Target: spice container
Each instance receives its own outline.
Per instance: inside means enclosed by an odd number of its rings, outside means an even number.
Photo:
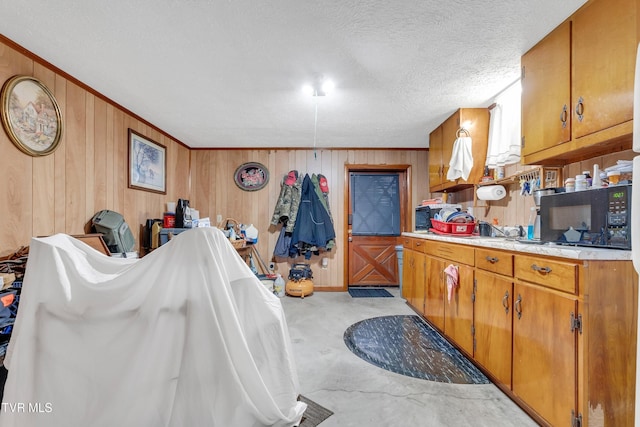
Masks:
[[[565,192],[574,192],[575,190],[575,179],[573,178],[567,178],[565,181]]]
[[[620,177],[620,171],[609,171],[611,172],[607,172],[607,178],[610,186],[611,185],[615,185],[619,183]]]
[[[575,191],[582,191],[587,189],[587,183],[586,176],[583,174],[578,174],[580,175],[576,175],[575,182]]]

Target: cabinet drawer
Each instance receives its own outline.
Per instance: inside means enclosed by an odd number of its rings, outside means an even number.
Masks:
[[[473,247],[462,245],[437,242],[433,241],[429,241],[424,248],[425,253],[437,257],[446,259],[468,265],[474,265],[475,251]]]
[[[476,258],[475,256],[476,267],[488,271],[511,277],[513,276],[513,255],[507,252],[499,251],[491,249],[475,249]]]
[[[401,241],[404,248],[407,249],[412,249],[414,239],[407,237],[402,237]]]
[[[515,258],[515,275],[517,278],[562,291],[576,293],[577,286],[576,284],[578,264],[547,259],[547,258],[518,255]]]
[[[429,243],[429,241],[424,239],[413,239],[413,242],[412,249],[418,252],[424,253],[425,252],[425,248]]]

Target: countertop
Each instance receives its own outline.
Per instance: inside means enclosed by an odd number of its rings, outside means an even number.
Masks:
[[[577,260],[631,260],[631,250],[597,248],[547,244],[524,243],[511,239],[496,237],[495,238],[489,237],[473,236],[467,237],[458,237],[447,235],[439,235],[427,232],[404,232],[402,236],[468,245],[513,251],[528,254],[542,255],[558,257]]]

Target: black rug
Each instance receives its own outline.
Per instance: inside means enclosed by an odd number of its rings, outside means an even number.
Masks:
[[[314,427],[318,425],[334,413],[327,409],[307,398],[301,395],[298,398],[298,400],[303,402],[308,405],[301,420],[300,427]]]
[[[394,296],[385,289],[381,288],[367,288],[365,287],[361,288],[357,288],[349,287],[348,291],[351,296],[355,298],[366,297],[392,297]]]
[[[345,344],[357,356],[374,365],[399,374],[433,381],[460,384],[485,384],[490,382],[485,375],[433,328],[416,315],[399,315],[378,317],[364,320],[350,326],[344,333]]]

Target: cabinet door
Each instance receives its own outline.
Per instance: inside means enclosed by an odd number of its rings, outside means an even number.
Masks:
[[[402,293],[402,297],[411,305],[411,297],[413,290],[414,286],[415,274],[414,275],[415,269],[414,265],[415,263],[414,251],[404,246],[403,251],[403,274]]]
[[[532,408],[552,425],[568,425],[572,410],[576,409],[577,371],[577,342],[576,333],[570,329],[571,313],[577,313],[577,300],[574,296],[517,281],[514,286],[513,337],[513,392],[524,400]]]
[[[429,183],[430,191],[433,192],[439,191],[439,187],[442,182],[443,160],[442,158],[443,154],[443,130],[442,126],[440,126],[431,132],[429,140]]]
[[[513,285],[512,279],[483,271],[475,270],[475,292],[474,315],[475,339],[474,359],[483,366],[493,375],[494,379],[508,388],[511,388],[512,344],[512,319]]]
[[[426,279],[425,306],[424,316],[440,331],[444,331],[444,290],[443,279],[444,261],[430,256],[426,256],[425,260],[427,281]]]
[[[474,271],[473,267],[465,265],[458,265],[459,280],[458,286],[449,291],[446,275],[444,275],[444,282],[443,286],[445,295],[444,301],[445,323],[444,329],[445,335],[453,341],[469,355],[473,357],[473,336],[472,332],[473,318],[473,287]],[[443,266],[445,268],[452,263],[448,261],[444,261]]]
[[[424,305],[426,285],[426,278],[425,273],[426,263],[425,259],[426,257],[424,253],[415,251],[414,256],[414,279],[413,288],[411,296],[411,304],[420,314],[424,314],[425,310]]]
[[[570,62],[571,54],[571,22],[567,21],[559,26],[521,58],[522,76],[522,155],[528,155],[571,140],[571,125],[572,109],[570,88],[571,84],[570,76],[571,66]]]
[[[591,3],[576,13],[573,19],[573,47],[572,98],[574,111],[573,126],[573,139],[578,138],[616,125],[631,120],[633,115],[633,92],[635,61],[637,42],[636,15],[638,6],[638,0],[598,0]],[[576,108],[581,109],[583,114],[582,119],[578,118]],[[583,103],[578,106],[581,98]]]

